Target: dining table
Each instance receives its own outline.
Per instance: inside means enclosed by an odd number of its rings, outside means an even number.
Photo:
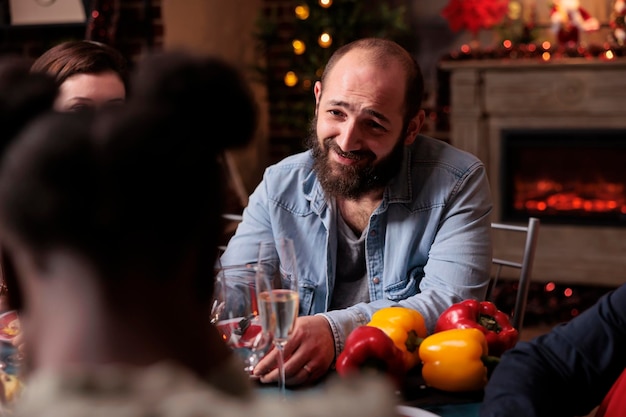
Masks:
[[[483,391],[459,392],[447,392],[430,387],[426,385],[421,375],[421,370],[417,367],[406,375],[401,387],[397,392],[400,417],[474,417],[479,417],[479,409],[483,396]],[[312,384],[287,388],[287,400],[290,392],[295,393],[303,391],[321,389],[329,379],[338,377],[335,371],[331,371],[324,377]],[[277,395],[279,391],[276,383],[266,384],[258,382],[256,386],[259,393],[270,395]],[[424,410],[430,414],[419,412]]]
[[[430,412],[437,416],[444,417],[478,417],[479,413],[479,409],[483,396],[483,390],[463,392],[450,392],[440,390],[427,386],[422,377],[420,368],[416,367],[406,375],[403,385],[399,392],[401,405],[407,406],[425,410]]]

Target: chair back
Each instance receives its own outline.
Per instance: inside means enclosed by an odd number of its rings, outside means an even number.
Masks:
[[[492,301],[494,289],[502,275],[504,269],[513,269],[518,271],[518,277],[517,289],[513,311],[511,319],[512,325],[521,333],[531,280],[533,266],[537,244],[540,221],[538,218],[530,217],[526,225],[518,225],[503,223],[491,223],[492,233],[506,233],[508,242],[508,234],[515,234],[525,236],[522,253],[516,258],[502,258],[494,257],[492,260],[492,274],[487,293],[486,299]]]
[[[221,214],[224,221],[224,236],[222,236],[222,240],[218,246],[218,254],[222,254],[226,249],[227,244],[230,239],[235,232],[238,225],[242,220],[243,218],[242,214],[228,213]]]

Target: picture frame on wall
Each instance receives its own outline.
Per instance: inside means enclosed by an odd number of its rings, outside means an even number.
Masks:
[[[10,13],[10,25],[32,25],[55,24],[85,23],[87,18],[85,3],[83,0],[8,0]]]

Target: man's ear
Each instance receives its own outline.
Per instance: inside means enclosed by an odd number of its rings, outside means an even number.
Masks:
[[[315,115],[317,115],[319,106],[320,98],[321,100],[322,86],[321,81],[316,81],[314,86],[315,106]]]
[[[413,143],[421,130],[424,123],[425,117],[425,110],[420,110],[409,122],[405,133],[404,144],[409,145]]]

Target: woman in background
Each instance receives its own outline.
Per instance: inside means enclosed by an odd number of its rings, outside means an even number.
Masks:
[[[99,42],[84,40],[63,42],[49,49],[36,59],[32,66],[30,71],[47,73],[55,78],[59,90],[59,94],[54,104],[55,111],[80,111],[120,105],[126,101],[128,93],[129,66],[124,56],[115,48]]]

